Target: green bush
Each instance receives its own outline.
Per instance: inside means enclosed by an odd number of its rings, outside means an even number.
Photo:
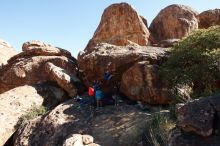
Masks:
[[[40,107],[34,106],[29,110],[29,111],[21,116],[18,121],[15,127],[16,129],[20,126],[25,124],[26,123],[30,120],[33,119],[38,116],[45,114],[47,112],[47,108],[43,106],[38,106]]]
[[[152,146],[167,146],[168,144],[168,139],[171,128],[172,130],[175,126],[175,123],[169,116],[164,113],[159,113],[161,112],[154,114],[150,125],[148,125],[149,127],[147,132],[148,134],[146,135],[147,143],[151,145]]]
[[[174,89],[179,86],[190,86],[193,90],[193,94],[197,96],[207,95],[211,94],[217,90],[215,84],[220,78],[220,37],[220,26],[215,26],[208,29],[201,29],[196,31],[192,33],[188,36],[184,38],[177,44],[171,49],[171,54],[167,62],[163,64],[162,68],[160,72],[162,77],[162,82],[172,89]]]

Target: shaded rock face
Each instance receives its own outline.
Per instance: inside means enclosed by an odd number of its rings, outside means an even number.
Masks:
[[[148,43],[149,32],[146,26],[147,21],[142,21],[146,19],[142,19],[138,14],[129,4],[125,3],[121,3],[117,4],[114,4],[105,9],[105,10],[102,16],[101,21],[98,27],[95,32],[93,37],[89,42],[87,46],[87,49],[89,49],[97,43],[107,43],[116,45],[120,46],[124,46],[130,44],[130,42],[132,42],[138,44],[142,46],[146,46]]]
[[[186,132],[192,132],[192,131],[202,136],[210,136],[213,132],[214,114],[215,113],[213,107],[212,109],[212,105],[206,100],[196,100],[192,102],[189,102],[187,105],[182,107],[177,110],[178,126],[179,127]]]
[[[147,124],[150,119],[149,116],[141,112],[134,107],[129,105],[124,105],[117,108],[110,106],[103,108],[101,113],[97,114],[90,110],[89,106],[81,106],[81,109],[77,108],[78,104],[72,100],[70,100],[58,106],[54,109],[45,115],[37,118],[31,121],[26,125],[24,127],[20,127],[14,137],[14,145],[18,145],[29,146],[27,145],[36,146],[40,145],[55,146],[53,145],[60,146],[65,145],[68,140],[68,143],[72,143],[73,135],[78,134],[87,135],[92,135],[94,139],[94,143],[106,146],[121,145],[131,146],[136,145],[141,139],[143,134],[146,130]]]
[[[220,9],[216,9],[212,10],[208,10],[201,13],[197,16],[199,20],[199,28],[207,28],[211,26],[220,25]]]
[[[5,64],[7,64],[7,60],[9,59],[16,54],[16,52],[14,48],[8,43],[3,40],[0,40],[0,65]]]
[[[220,136],[215,135],[213,136],[205,137],[205,138],[201,136],[194,134],[183,133],[180,129],[174,128],[176,129],[173,129],[171,134],[170,137],[169,145],[167,146],[219,146],[220,144]]]
[[[171,135],[169,140],[170,146],[179,146],[183,145],[194,146],[200,145],[201,146],[205,146],[209,145],[216,146],[220,145],[220,135],[219,130],[220,132],[220,94],[218,94],[214,96],[201,99],[190,102],[181,107],[177,109],[177,117],[178,121],[177,124],[177,128],[172,131]]]
[[[149,28],[150,31],[154,37],[158,42],[163,40],[172,39],[180,39],[188,34],[192,31],[196,29],[198,29],[198,21],[196,17],[197,13],[189,7],[187,6],[182,5],[178,5],[174,4],[176,5],[171,5],[167,7],[160,11],[158,15],[154,19],[151,24]]]
[[[3,66],[0,73],[0,93],[2,93],[16,87],[28,84],[34,84],[49,81],[53,81],[57,82],[58,80],[54,79],[51,74],[51,72],[46,69],[49,69],[45,67],[45,64],[49,62],[59,68],[62,68],[63,72],[65,72],[66,78],[68,76],[69,80],[73,78],[72,77],[76,78],[78,70],[76,59],[72,57],[70,53],[68,51],[51,46],[50,47],[40,46],[35,47],[35,43],[32,47],[31,43],[33,42],[28,42],[29,46],[26,45],[26,47],[23,52],[20,53],[16,55],[9,60],[7,65]],[[65,88],[72,85],[69,84],[74,82],[64,82],[66,85],[61,86],[65,91],[69,92],[69,95],[72,96],[74,91],[71,92],[70,89]],[[61,75],[59,80],[63,80],[64,80]],[[52,73],[56,71],[55,69]]]
[[[121,81],[122,74],[128,69],[136,63],[140,61],[149,61],[150,64],[161,64],[167,57],[168,53],[165,49],[157,47],[144,47],[136,45],[131,45],[125,46],[125,47],[112,45],[104,43],[102,43],[97,45],[91,50],[90,51],[86,50],[78,55],[78,62],[80,70],[83,71],[84,75],[84,81],[87,85],[95,80],[98,80],[103,81],[104,79],[104,73],[106,69],[107,65],[109,69],[111,74],[114,75],[113,80],[115,80],[119,82]]]
[[[172,101],[171,100],[171,92],[170,94],[167,88],[163,88],[159,83],[160,83],[158,71],[159,67],[158,65],[152,65],[148,63],[150,62],[144,61],[143,62],[139,62],[130,68],[123,74],[122,78],[121,87],[121,91],[129,98],[133,100],[140,101],[151,104],[167,104]]]
[[[29,86],[23,86],[15,88],[0,95],[0,145],[3,145],[16,130],[15,127],[20,117],[28,111],[34,106],[38,107],[39,106],[44,105],[48,107],[49,108],[53,107],[65,99],[66,94],[63,90],[58,87],[49,85],[45,85],[41,84],[43,85]]]

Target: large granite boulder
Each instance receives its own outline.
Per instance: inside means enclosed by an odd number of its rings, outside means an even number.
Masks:
[[[199,20],[199,28],[207,28],[211,26],[220,25],[220,9],[216,9],[212,10],[208,10],[201,13],[197,16]]]
[[[212,146],[216,146],[220,145],[220,94],[216,94],[216,95],[209,97],[204,98],[187,103],[184,105],[178,108],[176,112],[178,121],[177,122],[177,126],[171,133],[171,135],[169,139],[169,145],[172,146],[198,146],[196,145],[205,146],[209,145]]]
[[[79,80],[75,80],[76,77],[77,79],[78,68],[77,64],[76,59],[72,57],[70,53],[67,51],[50,45],[36,46],[35,41],[34,42],[31,46],[32,42],[28,42],[29,46],[28,45],[24,45],[23,49],[24,51],[16,55],[10,59],[8,60],[8,64],[4,66],[3,67],[0,72],[0,93],[2,93],[16,87],[28,84],[33,84],[50,81],[54,81],[57,82],[57,80],[56,79],[51,77],[51,72],[46,69],[48,69],[45,64],[49,62],[62,69],[65,74],[69,78],[69,82],[63,82],[70,85],[60,86],[65,89],[64,90],[68,92],[70,96],[74,96],[75,90],[79,90],[78,88],[80,88]],[[73,86],[69,84],[72,84],[76,82],[77,83],[77,89],[74,89],[74,91],[70,91],[68,87],[68,89],[64,88],[68,86]],[[56,72],[54,69],[52,72]]]
[[[129,44],[132,42],[138,44],[142,46],[146,46],[148,44],[149,32],[147,26],[146,28],[146,23],[147,23],[144,18],[143,20],[136,11],[129,4],[125,3],[121,3],[117,4],[113,4],[106,8],[102,16],[101,21],[93,36],[93,37],[89,42],[87,46],[88,49],[92,48],[96,43],[107,43],[116,45],[120,46],[124,46]]]
[[[7,64],[7,60],[9,59],[16,54],[16,50],[8,43],[3,40],[0,40],[0,67],[5,64]]]
[[[194,132],[198,134],[199,135],[206,137],[206,136],[210,136],[213,132],[214,125],[213,127],[214,120],[214,116],[215,112],[214,109],[208,100],[202,99],[200,100],[195,100],[192,102],[190,102],[186,105],[178,109],[177,112],[178,124],[177,122],[178,127],[179,127],[186,132]]]
[[[161,10],[157,16],[154,19],[151,24],[149,28],[150,32],[158,42],[169,39],[180,39],[185,36],[189,34],[192,31],[198,28],[198,21],[196,17],[196,16],[198,13],[193,10],[189,7],[188,6],[173,4],[175,5],[171,5]]]
[[[65,99],[66,95],[64,91],[58,87],[50,85],[46,85],[42,84],[43,85],[27,86],[23,86],[15,88],[6,92],[0,95],[0,145],[3,145],[11,136],[16,130],[16,126],[18,122],[20,117],[34,107],[37,107],[43,105],[49,108],[52,108]]]
[[[155,64],[150,64],[146,61],[142,61],[137,63],[126,71],[123,75],[122,78],[121,87],[121,91],[129,98],[133,100],[140,101],[151,104],[167,104],[171,102],[171,94],[168,89],[160,85],[160,80],[158,70],[159,72],[159,66]]]
[[[128,69],[136,63],[140,61],[149,61],[150,64],[161,64],[167,57],[169,53],[170,52],[162,48],[156,47],[152,47],[148,46],[146,47],[135,45],[121,46],[117,46],[104,43],[100,43],[102,44],[98,44],[91,50],[86,50],[82,52],[79,53],[78,58],[78,62],[80,70],[84,73],[84,81],[87,85],[95,80],[99,80],[103,82],[104,78],[103,76],[107,66],[110,71],[113,76],[114,74],[114,79],[120,82],[121,80],[122,74]]]
[[[72,76],[65,72],[65,70],[59,67],[58,67],[52,63],[51,62],[47,62],[45,65],[45,69],[49,76],[51,80],[56,81],[56,83],[68,93],[70,97],[72,97],[76,95],[77,93],[77,85],[80,84],[80,80],[75,76],[77,75],[72,75]]]
[[[61,104],[54,109],[43,116],[37,118],[31,121],[27,124],[19,129],[13,138],[14,140],[14,145],[33,146],[45,145],[50,146],[60,146],[65,145],[67,141],[72,144],[72,140],[74,140],[73,136],[77,134],[88,135],[93,136],[95,143],[105,146],[121,145],[132,146],[142,141],[142,137],[146,130],[148,123],[151,118],[152,117],[140,111],[132,105],[122,105],[117,107],[111,106],[107,106],[103,108],[101,112],[94,112],[88,105],[84,105],[79,108],[79,104],[73,101],[74,100],[70,100],[62,104]]]

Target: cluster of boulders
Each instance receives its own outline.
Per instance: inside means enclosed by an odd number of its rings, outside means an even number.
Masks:
[[[55,81],[61,87],[66,91],[67,91],[70,96],[76,95],[76,87],[68,87],[70,86],[74,86],[75,83],[79,82],[79,79],[77,79],[78,66],[77,65],[76,59],[74,59],[68,51],[42,43],[43,42],[32,41],[34,42],[29,42],[24,44],[23,51],[9,59],[7,64],[2,67],[0,74],[0,93],[2,93],[16,87],[28,84],[34,84],[49,81]]]
[[[191,8],[183,5],[171,5],[161,10],[149,26],[146,19],[138,14],[134,8],[125,2],[119,4],[114,4],[105,9],[98,27],[84,50],[79,53],[77,60],[66,50],[38,41],[32,41],[24,43],[22,47],[22,52],[17,54],[13,47],[3,40],[0,40],[0,124],[0,145],[4,145],[11,136],[13,145],[61,145],[66,146],[73,145],[77,146],[86,145],[91,146],[106,145],[136,145],[141,142],[147,127],[150,117],[133,106],[124,104],[116,109],[111,106],[105,108],[98,116],[93,112],[89,106],[80,107],[74,100],[70,100],[61,104],[60,103],[85,91],[83,86],[89,86],[96,80],[102,81],[103,90],[110,89],[117,84],[121,93],[131,100],[149,104],[168,104],[172,102],[170,90],[160,82],[159,68],[168,59],[170,51],[167,47],[172,46],[189,33],[199,28],[207,28],[211,26],[220,24],[220,9],[206,11],[199,14]],[[177,110],[178,116],[178,127],[173,131],[174,135],[170,140],[171,145],[191,144],[192,145],[205,145],[214,144],[219,145],[218,137],[219,125],[219,98],[216,96],[186,104]],[[40,106],[42,105],[47,106],[49,110],[45,115],[38,117],[23,125],[17,130],[15,127],[20,117],[28,111],[34,106]],[[111,80],[107,84],[102,77],[106,70],[109,70],[112,76]],[[189,136],[195,137],[195,139],[190,141]]]
[[[151,104],[167,104],[171,102],[170,96],[170,92],[164,85],[160,85],[160,77],[158,71],[162,63],[165,62],[169,55],[169,50],[162,48],[171,46],[179,41],[183,37],[187,35],[194,30],[201,28],[205,28],[205,26],[200,23],[200,16],[205,14],[209,11],[199,14],[190,7],[182,5],[170,5],[159,12],[148,28],[146,19],[141,16],[127,3],[121,3],[119,4],[114,4],[106,8],[102,16],[101,21],[92,38],[84,50],[79,53],[78,58],[78,62],[80,70],[83,74],[83,80],[86,85],[91,85],[96,79],[103,82],[103,75],[107,68],[108,68],[114,77],[111,82],[115,83],[116,81],[120,83],[120,91],[129,98],[133,100],[140,101]],[[210,20],[214,17],[220,16],[217,9],[216,9],[210,18],[205,18]],[[217,25],[219,21],[215,20],[211,25]]]
[[[83,70],[84,76],[84,83],[91,84],[95,80],[103,81],[103,75],[105,71],[105,68],[107,65],[113,76],[110,82],[114,84],[116,82],[121,82],[120,91],[123,93],[129,98],[137,101],[138,100],[151,104],[167,104],[171,101],[169,92],[166,88],[159,84],[158,70],[160,65],[166,60],[170,52],[163,48],[154,47],[146,46],[145,47],[137,45],[118,46],[112,45],[105,43],[101,43],[94,47],[93,50],[89,50],[81,53],[78,57],[78,61],[80,70]],[[108,84],[106,88],[110,88]]]
[[[172,132],[169,141],[170,146],[181,146],[185,145],[190,146],[207,146],[209,145],[216,146],[220,145],[220,94],[218,94],[213,96],[199,99],[190,102],[184,105],[179,106],[176,111],[177,117],[177,126]]]
[[[0,94],[0,98],[1,112],[0,117],[1,121],[0,130],[0,145],[5,143],[7,140],[14,132],[16,130],[14,126],[16,125],[20,117],[28,111],[35,106],[39,106],[43,105],[49,108],[49,109],[57,105],[61,102],[64,101],[70,97],[73,97],[80,93],[83,88],[82,84],[78,76],[78,68],[77,64],[76,59],[71,56],[70,52],[39,41],[33,41],[24,43],[21,53],[15,55],[6,61],[8,62],[2,66],[0,70]],[[8,48],[4,48],[6,53],[7,49]],[[9,54],[11,49],[9,48]]]
[[[152,45],[162,46],[165,47],[169,47],[176,43],[180,39],[187,35],[191,32],[199,28],[207,28],[211,26],[218,25],[220,24],[220,9],[209,10],[205,11],[200,14],[188,6],[175,4],[168,6],[160,11],[157,16],[153,19],[152,23],[148,26],[147,21],[144,17],[140,16],[133,7],[126,3],[121,3],[119,4],[114,4],[105,9],[101,19],[101,21],[92,38],[85,49],[90,50],[95,45],[99,43],[107,43],[120,46],[125,46],[129,44],[133,43],[137,44],[141,46]]]

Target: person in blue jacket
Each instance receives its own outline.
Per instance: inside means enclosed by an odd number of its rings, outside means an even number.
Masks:
[[[96,91],[95,92],[96,103],[97,109],[102,108],[102,103],[103,93],[99,87],[98,87]]]

